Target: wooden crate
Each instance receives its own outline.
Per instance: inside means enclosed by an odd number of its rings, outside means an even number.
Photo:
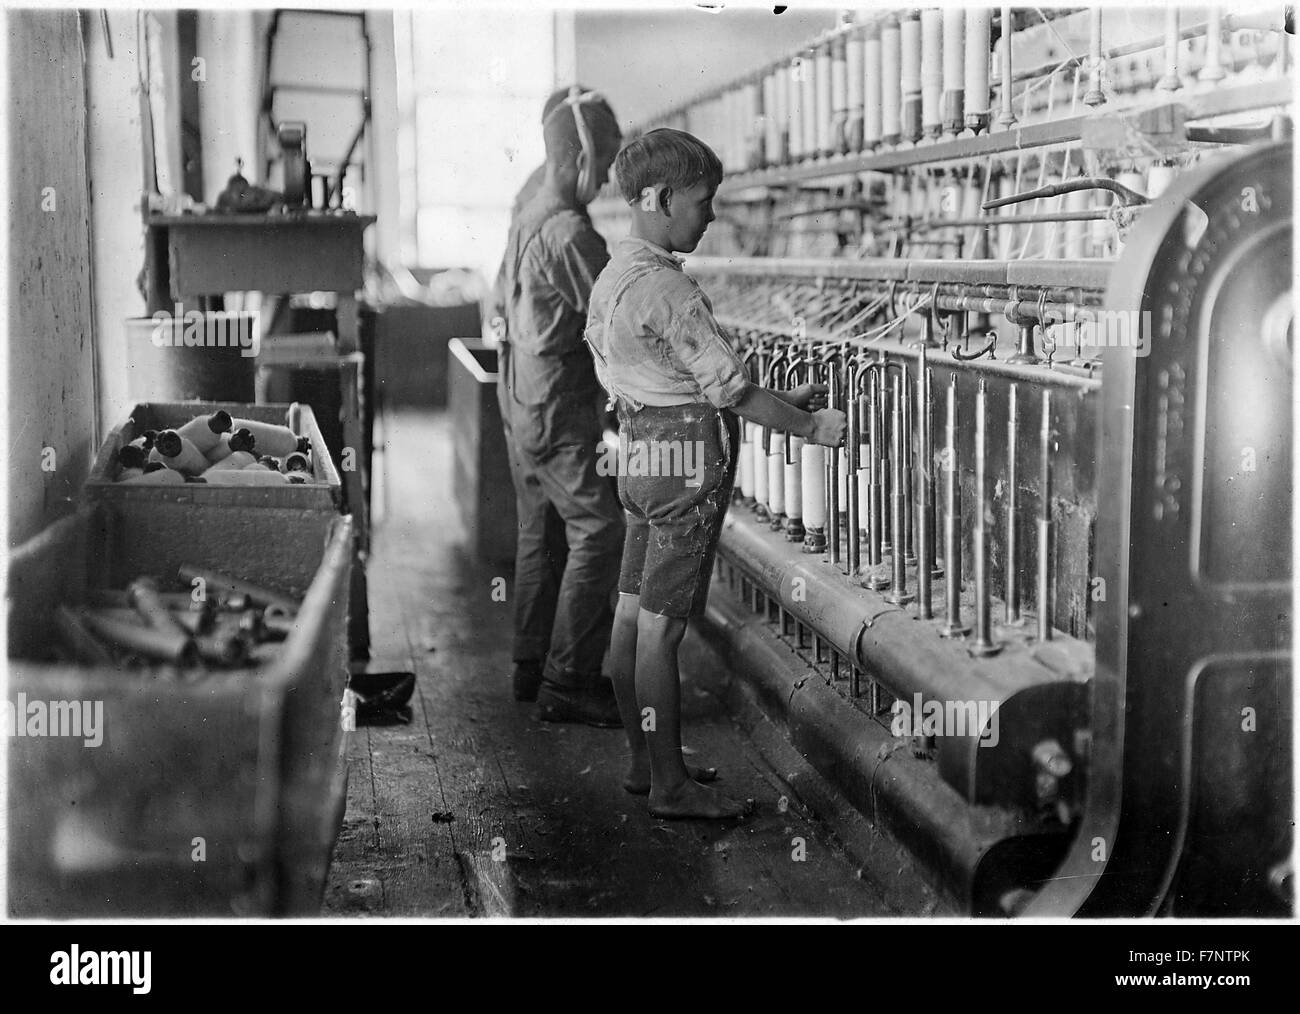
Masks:
[[[455,429],[455,494],[460,516],[476,556],[493,564],[514,562],[517,534],[517,507],[497,392],[497,350],[477,340],[454,338],[449,343],[448,407]]]
[[[154,486],[117,483],[116,479],[121,470],[116,458],[121,447],[149,429],[159,430],[184,424],[195,417],[224,409],[233,417],[286,426],[291,405],[192,401],[137,403],[124,421],[112,430],[100,448],[84,487],[87,500],[150,505],[169,504],[186,511],[194,507],[274,507],[316,510],[337,513],[342,505],[342,482],[311,405],[298,405],[298,431],[309,439],[315,483],[301,485],[224,487],[199,483],[182,486]]]
[[[189,519],[157,504],[104,502],[82,508],[13,552],[9,570],[10,707],[35,701],[101,702],[102,742],[93,748],[74,738],[15,736],[9,739],[8,887],[11,915],[29,917],[315,915],[346,796],[345,738],[340,727],[340,704],[348,677],[346,631],[353,520],[340,514],[284,508],[205,510]],[[81,601],[87,587],[117,587],[144,572],[168,577],[182,563],[216,569],[304,597],[295,628],[268,666],[235,670],[184,683],[139,672],[41,661],[54,639],[54,606]],[[206,855],[196,862],[199,838]]]

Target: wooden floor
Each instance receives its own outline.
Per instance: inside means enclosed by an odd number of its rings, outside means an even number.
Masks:
[[[450,429],[442,415],[407,413],[389,420],[388,495],[377,481],[374,541],[369,577],[374,656],[411,656],[418,678],[410,724],[360,727],[350,736],[348,808],[326,889],[326,916],[470,917],[876,917],[894,914],[822,826],[786,802],[780,781],[711,697],[688,681],[684,687],[685,739],[697,761],[719,767],[726,792],[755,800],[756,815],[741,825],[662,821],[649,817],[642,801],[620,788],[626,746],[621,731],[541,723],[533,706],[513,702],[508,678],[511,604],[492,601],[492,578],[511,575],[468,561],[450,491],[452,452]]]

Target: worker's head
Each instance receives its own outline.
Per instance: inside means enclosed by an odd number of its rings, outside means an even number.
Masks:
[[[659,237],[660,244],[672,251],[689,252],[695,249],[713,217],[712,200],[723,177],[723,166],[710,146],[688,133],[670,128],[659,128],[633,139],[619,153],[614,165],[615,176],[622,195],[632,208],[642,235]]]
[[[543,111],[543,134],[549,171],[567,184],[572,179],[575,200],[582,205],[591,203],[606,180],[622,139],[617,119],[607,102],[598,94],[579,85],[556,91],[548,100]]]

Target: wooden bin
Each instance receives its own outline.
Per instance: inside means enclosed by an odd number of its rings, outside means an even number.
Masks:
[[[448,405],[455,432],[454,488],[460,516],[474,552],[480,559],[494,563],[514,562],[517,534],[517,505],[497,395],[497,350],[477,340],[454,338],[449,343]]]
[[[311,405],[298,405],[298,432],[309,439],[315,484],[225,487],[198,483],[181,486],[154,486],[116,483],[120,468],[116,458],[121,447],[149,429],[159,430],[182,425],[197,416],[224,410],[233,417],[286,426],[291,405],[190,401],[137,403],[124,421],[111,431],[100,448],[84,488],[88,501],[146,505],[150,511],[167,504],[188,512],[195,509],[242,507],[270,507],[338,513],[342,506],[342,482]]]
[[[34,702],[101,702],[101,744],[89,747],[82,739],[15,735],[9,739],[8,890],[12,915],[22,917],[311,915],[318,912],[328,863],[343,811],[347,779],[339,709],[348,677],[346,626],[352,551],[352,519],[332,512],[271,508],[253,512],[214,508],[201,514],[178,513],[163,503],[109,501],[83,507],[14,551],[9,570],[10,709],[28,714]],[[143,572],[168,577],[183,563],[215,569],[303,597],[295,628],[267,666],[219,672],[188,683],[115,668],[38,661],[55,639],[53,616],[58,602],[78,603],[87,587],[121,587]]]

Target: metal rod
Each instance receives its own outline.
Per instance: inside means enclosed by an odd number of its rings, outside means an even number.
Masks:
[[[875,368],[874,363],[868,376],[868,425],[869,429],[868,484],[869,493],[868,506],[868,558],[869,570],[864,585],[875,590],[881,590],[888,582],[881,571],[884,516],[884,506],[882,476],[882,440],[883,428],[880,414],[883,395],[884,371]]]
[[[1005,613],[1007,625],[1016,626],[1022,623],[1019,594],[1019,563],[1017,521],[1019,495],[1018,490],[1017,436],[1018,426],[1018,385],[1013,383],[1009,389],[1007,436],[1007,504],[1005,546],[1006,565],[1005,578]]]
[[[906,589],[906,574],[904,520],[906,512],[905,482],[903,470],[903,447],[905,443],[903,413],[903,394],[905,387],[903,376],[895,375],[893,384],[891,477],[892,497],[892,588],[886,597],[889,602],[900,606],[912,601],[913,597]]]
[[[1040,486],[1041,500],[1038,527],[1037,608],[1037,634],[1040,641],[1052,640],[1053,597],[1052,560],[1053,547],[1052,502],[1052,461],[1051,392],[1045,389],[1042,393],[1042,415],[1040,437]]]
[[[973,533],[973,551],[975,578],[975,638],[969,649],[973,655],[984,656],[996,654],[1002,650],[1002,645],[993,641],[990,635],[990,604],[987,569],[986,522],[988,507],[986,488],[986,432],[987,412],[985,379],[981,377],[978,382],[976,398],[975,451],[975,484],[976,510]]]
[[[908,566],[914,566],[917,561],[915,549],[914,503],[916,499],[914,485],[914,457],[913,442],[915,419],[915,411],[912,402],[913,396],[909,369],[904,365],[903,370],[902,397],[902,423],[903,427],[902,444],[902,465],[904,508],[905,561]]]
[[[929,403],[927,387],[928,368],[923,346],[918,361],[916,384],[917,428],[918,453],[914,470],[916,514],[914,524],[917,560],[917,597],[920,619],[932,619],[932,519],[932,506],[931,463],[928,459],[927,450],[929,443]]]
[[[957,447],[958,420],[957,375],[954,371],[950,378],[947,395],[946,451],[944,458],[945,485],[945,549],[947,621],[940,633],[949,637],[965,636],[971,628],[961,618],[961,582],[962,572],[961,545],[960,474]]]
[[[850,578],[856,575],[860,566],[860,549],[859,536],[860,508],[857,477],[861,464],[859,459],[860,431],[859,397],[857,392],[858,378],[857,365],[850,367],[846,404],[847,414],[847,439],[846,443],[847,465],[846,487],[847,531],[846,573]]]
[[[833,566],[839,566],[841,555],[841,548],[839,526],[839,488],[840,456],[839,449],[835,447],[825,448],[826,476],[826,523],[829,563]],[[840,371],[837,357],[831,356],[825,362],[828,375],[828,405],[833,408],[840,408]]]

